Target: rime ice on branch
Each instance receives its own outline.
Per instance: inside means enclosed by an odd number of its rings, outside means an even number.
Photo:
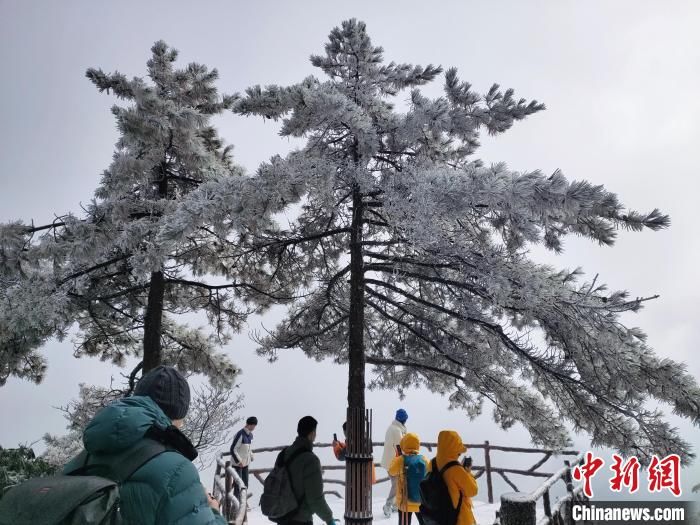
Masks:
[[[235,237],[241,213],[250,213],[245,225],[251,229],[265,224],[265,210],[258,209],[256,197],[245,194],[248,179],[230,159],[230,146],[224,146],[210,119],[233,106],[235,96],[220,96],[215,86],[217,71],[192,62],[183,69],[175,69],[177,52],[158,41],[147,64],[150,82],[90,68],[86,75],[101,91],[112,92],[128,105],[112,107],[120,134],[110,166],[104,172],[94,198],[79,215],[67,214],[42,227],[16,222],[0,226],[0,385],[10,374],[40,382],[46,365],[38,350],[49,337],[63,337],[77,321],[76,355],[93,355],[122,365],[127,356],[143,356],[145,371],[164,361],[190,372],[206,373],[214,383],[231,385],[237,370],[219,349],[240,326],[247,314],[265,304],[264,295],[256,307],[247,300],[258,288],[259,272],[245,275],[227,259],[229,248],[225,242]],[[181,315],[193,312],[206,312],[212,330],[188,327]]]
[[[516,98],[513,91],[493,86],[485,95],[478,94],[451,69],[444,74],[444,96],[433,100],[422,95],[418,87],[439,77],[441,67],[385,63],[382,48],[372,46],[364,24],[351,19],[332,31],[324,54],[310,59],[326,76],[324,81],[310,76],[294,86],[252,86],[233,108],[236,113],[282,120],[281,136],[305,137],[306,146],[283,157],[276,156],[258,170],[259,192],[279,203],[299,203],[302,211],[291,226],[259,231],[245,240],[263,268],[272,268],[281,281],[298,283],[298,296],[285,320],[261,340],[260,352],[273,360],[280,349],[300,347],[309,357],[350,363],[349,406],[364,407],[364,365],[375,365],[372,387],[402,390],[413,385],[448,395],[450,405],[476,417],[487,399],[493,406],[494,419],[506,429],[518,420],[528,429],[535,444],[557,448],[569,443],[566,425],[591,433],[593,445],[609,445],[625,454],[648,459],[651,454],[679,453],[687,460],[691,448],[652,406],[657,400],[670,406],[673,412],[700,424],[700,389],[682,364],[658,357],[647,344],[642,330],[622,325],[620,314],[639,311],[645,298],[632,299],[626,291],[610,291],[595,279],[583,283],[580,271],[561,271],[529,260],[527,248],[540,243],[555,253],[563,250],[563,237],[572,233],[611,247],[619,230],[659,230],[669,225],[669,218],[657,210],[645,214],[625,209],[614,193],[585,181],[568,181],[561,173],[515,172],[503,164],[486,165],[474,157],[481,133],[501,134],[517,121],[545,108],[541,103]],[[392,102],[408,91],[409,107],[404,113],[396,110]]]

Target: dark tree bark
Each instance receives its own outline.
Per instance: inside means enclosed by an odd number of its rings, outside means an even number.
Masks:
[[[346,495],[345,512],[345,520],[347,525],[371,523],[372,519],[371,501],[372,489],[370,481],[372,464],[371,433],[369,425],[365,422],[365,366],[364,321],[365,294],[363,250],[363,213],[364,209],[363,196],[357,183],[352,188],[352,217],[350,238],[350,302],[348,364],[348,453],[346,457],[346,486],[350,488]],[[354,161],[358,164],[357,139],[354,139],[353,150]]]
[[[146,373],[161,364],[162,358],[162,345],[161,340],[162,328],[163,303],[165,287],[165,279],[162,271],[152,272],[148,300],[144,323],[143,358],[143,373]]]
[[[352,409],[365,409],[365,356],[364,333],[364,271],[362,247],[363,231],[362,217],[363,213],[362,195],[356,186],[353,190],[353,213],[351,230],[350,293],[349,342],[349,359],[348,406]]]
[[[148,301],[144,321],[143,364],[143,374],[162,364],[162,322],[164,302],[165,276],[161,270],[152,272],[150,283]],[[158,196],[162,199],[167,197],[168,190],[167,167],[167,162],[163,161],[158,169],[159,177],[156,182]]]

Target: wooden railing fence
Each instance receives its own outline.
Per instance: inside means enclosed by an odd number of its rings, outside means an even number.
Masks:
[[[248,488],[232,466],[230,461],[225,461],[220,457],[217,462],[213,487],[213,497],[219,501],[221,513],[229,524],[241,525],[247,521],[248,493]],[[238,487],[239,498],[236,498],[234,487]]]
[[[573,525],[572,508],[574,503],[587,501],[582,491],[582,486],[574,487],[572,473],[572,463],[564,461],[565,466],[553,474],[541,485],[531,493],[514,492],[501,495],[501,508],[496,514],[494,525]],[[557,500],[552,507],[550,496],[550,490],[558,481],[563,481],[566,487],[566,494]],[[537,503],[541,498],[544,514],[538,522],[536,516]],[[583,454],[578,454],[573,463],[573,467],[582,463],[584,459]]]
[[[555,473],[543,472],[539,470],[554,455],[576,456],[574,466],[581,460],[580,452],[571,450],[558,451],[543,449],[491,445],[488,440],[483,443],[473,443],[465,445],[471,450],[483,450],[483,465],[474,464],[471,469],[476,478],[485,477],[488,502],[494,503],[493,477],[498,476],[516,492],[501,495],[501,510],[497,513],[496,524],[509,525],[517,522],[509,521],[509,510],[518,507],[534,510],[538,500],[542,499],[545,516],[537,525],[554,525],[569,524],[565,517],[570,515],[570,503],[581,497],[580,490],[573,488],[570,463],[565,461],[565,467]],[[217,461],[217,465],[214,488],[214,495],[220,501],[223,514],[229,522],[238,525],[245,523],[248,491],[226,457],[231,454],[225,451]],[[502,452],[524,454],[543,454],[528,468],[517,468],[499,467],[492,464],[492,452]],[[543,484],[535,491],[531,493],[519,492],[518,486],[511,480],[511,475],[546,478]],[[341,463],[334,465],[321,465],[324,484],[346,486],[344,479],[327,478],[326,473],[334,471],[345,471],[346,465]],[[564,480],[568,494],[551,506],[550,489],[558,480]],[[263,485],[265,475],[271,472],[272,468],[257,468],[248,470],[250,474]],[[253,453],[281,452],[285,446],[254,448]],[[421,446],[431,452],[438,447],[436,442],[422,442]],[[323,493],[341,498],[341,492],[330,489]],[[315,449],[332,447],[332,443],[315,443]],[[234,495],[233,485],[240,487],[240,502]],[[376,479],[376,483],[388,482],[388,477]],[[372,447],[383,447],[383,442],[373,442]],[[531,524],[535,525],[534,515]],[[519,524],[531,522],[518,521]]]

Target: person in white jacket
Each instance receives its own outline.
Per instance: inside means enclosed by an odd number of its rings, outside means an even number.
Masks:
[[[398,455],[397,448],[400,444],[402,438],[407,432],[405,424],[408,418],[407,412],[401,408],[396,411],[395,419],[390,424],[385,434],[384,447],[382,458],[380,465],[388,472],[393,459]],[[390,475],[390,481],[391,485],[389,494],[383,509],[385,516],[390,518],[392,510],[396,510],[395,501],[397,486],[397,478]]]
[[[249,417],[246,421],[246,425],[240,430],[236,434],[230,448],[230,451],[234,468],[244,483],[248,488],[248,468],[253,459],[252,445],[253,435],[253,430],[256,428],[258,421],[256,417]],[[234,488],[234,494],[238,499],[239,493],[237,484]]]

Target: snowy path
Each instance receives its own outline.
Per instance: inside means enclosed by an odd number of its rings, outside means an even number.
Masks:
[[[493,525],[495,518],[495,513],[499,506],[498,504],[490,504],[479,501],[473,502],[475,516],[478,525]],[[388,525],[391,523],[398,523],[398,516],[395,512],[391,518],[386,518],[381,510],[385,500],[384,498],[375,498],[373,501],[373,510],[374,522],[384,525]],[[344,500],[336,498],[335,496],[327,495],[326,497],[336,519],[340,520],[340,524],[342,525],[343,521],[344,507]],[[259,507],[255,506],[248,514],[248,525],[271,525],[271,523],[260,511]],[[323,525],[323,522],[316,516],[314,516],[314,525]],[[411,521],[413,525],[419,525],[415,519]]]

